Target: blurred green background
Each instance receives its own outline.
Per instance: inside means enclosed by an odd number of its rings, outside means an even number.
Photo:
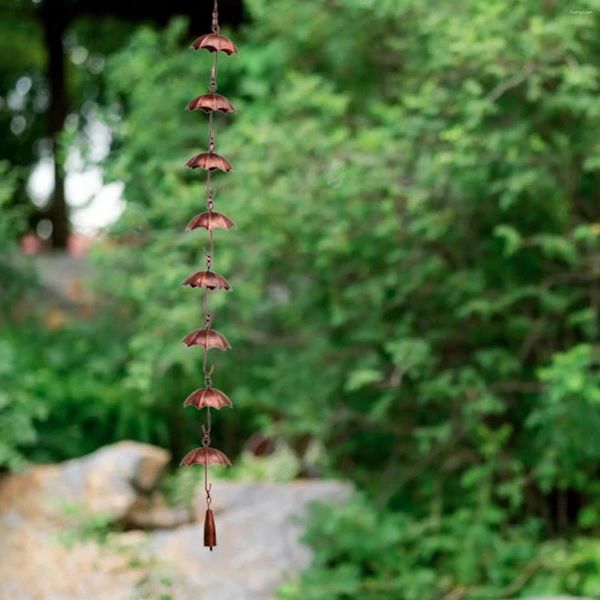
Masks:
[[[236,230],[217,233],[216,269],[233,283],[231,295],[214,295],[215,327],[229,337],[234,351],[216,357],[215,384],[231,396],[236,410],[217,414],[215,443],[237,463],[231,476],[347,478],[359,491],[346,507],[314,511],[307,537],[316,554],[310,570],[280,591],[283,600],[342,598],[444,600],[503,598],[546,593],[567,593],[600,597],[600,143],[600,1],[468,0],[461,2],[402,0],[246,0],[223,4],[224,27],[240,47],[240,56],[222,59],[218,87],[239,109],[233,117],[217,118],[218,150],[233,162],[234,173],[218,178],[217,208],[236,220]],[[6,470],[79,456],[115,440],[130,438],[167,447],[176,459],[199,442],[200,415],[182,410],[181,402],[200,382],[200,353],[186,350],[178,341],[199,323],[199,295],[179,283],[203,263],[204,233],[182,233],[187,221],[203,207],[203,177],[182,168],[187,159],[206,146],[206,117],[182,110],[189,99],[205,91],[211,56],[185,50],[210,19],[210,1],[197,9],[104,3],[104,14],[92,2],[0,1],[0,465]],[[74,306],[55,301],[43,283],[54,276],[44,257],[77,255],[77,240],[85,245],[85,287]],[[285,466],[267,474],[248,448],[285,448]],[[117,190],[109,217],[101,200],[107,189]]]

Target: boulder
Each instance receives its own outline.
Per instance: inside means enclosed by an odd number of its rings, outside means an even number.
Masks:
[[[282,484],[271,483],[214,481],[212,492],[217,531],[218,546],[210,553],[203,546],[202,523],[205,509],[203,496],[200,492],[196,505],[198,509],[197,523],[181,527],[171,531],[156,532],[151,536],[149,551],[154,558],[170,564],[177,575],[174,579],[173,598],[179,600],[208,597],[215,599],[262,600],[275,597],[275,591],[285,578],[295,576],[309,564],[311,556],[309,549],[301,543],[302,521],[311,502],[326,502],[341,503],[349,497],[353,488],[347,483],[339,481],[308,480]]]
[[[155,488],[168,461],[168,453],[161,449],[133,442],[123,442],[101,449],[91,455],[54,466],[36,466],[23,473],[7,476],[0,483],[0,597],[17,600],[101,600],[148,598],[234,600],[270,600],[285,578],[296,576],[310,561],[310,550],[301,543],[302,520],[312,501],[343,502],[351,493],[351,485],[339,481],[308,480],[284,484],[214,481],[212,493],[217,526],[218,546],[211,553],[203,545],[202,523],[205,509],[203,494],[198,491],[193,510],[170,511]],[[97,516],[131,527],[139,526],[152,529],[91,533],[72,520],[64,510],[65,505],[79,505],[92,524]]]
[[[56,465],[35,466],[23,473],[6,477],[0,484],[0,513],[11,522],[19,522],[20,517],[30,520],[41,518],[62,519],[72,507],[82,507],[87,515],[100,515],[110,520],[116,521],[124,518],[141,495],[148,494],[156,487],[169,460],[169,453],[161,448],[132,441],[124,441],[100,449],[92,454]]]

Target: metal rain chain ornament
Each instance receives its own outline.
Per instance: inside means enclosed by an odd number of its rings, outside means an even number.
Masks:
[[[234,112],[234,107],[228,99],[217,93],[217,68],[219,51],[229,55],[237,53],[235,45],[219,32],[217,0],[215,0],[212,16],[212,32],[195,40],[192,45],[195,50],[205,49],[214,54],[213,64],[210,73],[209,93],[198,96],[188,103],[187,110],[200,110],[208,114],[208,151],[196,155],[187,162],[186,166],[193,169],[199,168],[206,171],[206,187],[207,211],[195,216],[188,225],[188,230],[202,228],[207,230],[209,247],[205,252],[206,260],[206,270],[194,273],[182,283],[186,286],[203,288],[204,328],[193,331],[186,335],[183,341],[188,347],[200,345],[203,349],[204,388],[192,392],[185,401],[184,405],[206,410],[206,424],[202,425],[202,447],[191,451],[181,460],[181,465],[203,465],[207,508],[204,526],[204,545],[212,550],[217,544],[214,516],[211,507],[211,485],[208,481],[208,467],[212,465],[230,466],[230,462],[225,454],[211,446],[211,409],[219,409],[223,407],[232,407],[232,403],[226,394],[212,386],[213,366],[208,364],[208,353],[210,349],[226,350],[231,347],[226,337],[211,328],[213,314],[209,310],[209,292],[217,290],[230,290],[231,286],[225,278],[212,270],[214,255],[213,231],[218,228],[229,230],[235,225],[230,218],[214,210],[214,191],[211,181],[211,173],[216,170],[228,172],[233,168],[227,159],[216,153],[215,134],[213,126],[213,115],[216,110],[226,114]]]

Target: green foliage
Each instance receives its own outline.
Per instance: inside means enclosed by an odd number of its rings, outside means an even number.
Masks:
[[[534,434],[534,447],[536,451],[534,470],[542,488],[547,491],[557,488],[562,490],[580,489],[596,501],[580,513],[580,522],[587,526],[600,524],[597,503],[600,499],[600,487],[595,479],[588,476],[595,470],[600,458],[600,447],[596,434],[600,425],[600,355],[597,348],[588,344],[580,344],[564,352],[555,354],[550,365],[540,370],[539,376],[544,385],[539,401],[528,417],[527,424]]]
[[[112,516],[108,514],[92,514],[88,512],[85,506],[74,504],[66,504],[61,507],[62,515],[70,521],[70,525],[61,531],[58,535],[58,540],[66,546],[71,547],[78,543],[92,541],[98,544],[104,545],[110,541],[111,533],[119,529],[114,523]]]
[[[30,366],[19,353],[20,338],[3,332],[0,338],[0,467],[7,467],[14,470],[20,468],[24,462],[23,450],[30,449],[37,440],[35,421],[44,417],[49,408],[31,393],[31,385],[36,379],[36,375],[26,369]]]
[[[0,329],[0,465],[15,469],[23,465],[24,454],[30,459],[40,461],[55,461],[91,452],[103,444],[128,436],[143,440],[158,439],[147,430],[149,420],[160,420],[162,416],[152,412],[142,416],[133,424],[123,403],[126,397],[120,384],[120,374],[114,365],[123,360],[122,342],[99,314],[97,320],[88,324],[76,323],[65,324],[58,328],[47,323],[45,319],[33,315],[26,321],[19,320]],[[163,443],[169,443],[165,436]]]
[[[2,284],[0,288],[0,327],[8,321],[8,312],[11,307],[25,298],[34,283],[31,270],[26,262],[17,250],[15,231],[20,229],[25,216],[22,210],[11,206],[17,185],[18,169],[12,169],[6,161],[0,161],[0,280]]]
[[[460,4],[348,0],[327,8],[320,2],[248,2],[253,21],[241,37],[241,56],[220,63],[220,88],[240,109],[231,120],[218,119],[218,149],[232,160],[235,172],[218,180],[217,208],[236,218],[237,230],[217,236],[217,268],[235,284],[226,300],[214,293],[215,325],[231,339],[235,352],[217,358],[216,382],[232,395],[238,413],[219,414],[220,445],[235,453],[237,436],[253,429],[286,439],[304,464],[307,438],[327,449],[309,464],[324,473],[349,474],[378,501],[382,515],[367,501],[319,518],[310,540],[317,551],[315,567],[283,597],[395,598],[490,597],[533,589],[600,592],[586,565],[598,565],[594,548],[581,551],[586,558],[560,571],[556,541],[542,542],[577,526],[595,528],[598,502],[595,479],[598,421],[596,357],[599,208],[596,195],[600,124],[597,19],[534,2],[510,3],[475,0]],[[110,91],[126,107],[108,172],[125,182],[128,207],[101,259],[111,271],[111,288],[135,322],[126,370],[132,401],[154,406],[197,383],[198,357],[170,343],[198,323],[197,305],[176,285],[202,262],[203,233],[179,234],[187,220],[202,207],[202,182],[180,166],[203,145],[204,117],[174,110],[205,87],[190,82],[190,71],[206,74],[210,57],[183,53],[182,24],[176,23],[163,35],[144,29],[106,67]]]
[[[327,600],[333,598],[363,598],[367,600],[399,598],[410,600],[426,598],[466,598],[477,600],[545,595],[561,591],[565,593],[595,597],[599,590],[600,546],[597,540],[577,539],[570,544],[556,540],[538,543],[538,525],[532,521],[519,525],[499,526],[498,515],[489,510],[476,522],[468,511],[460,510],[442,519],[431,516],[420,520],[407,513],[388,513],[378,510],[362,496],[358,495],[341,509],[315,505],[306,541],[313,547],[315,555],[312,568],[297,582],[287,582],[280,591],[280,600]]]
[[[16,209],[9,206],[16,186],[16,175],[5,162],[0,162],[0,363],[0,468],[5,467],[16,469],[23,465],[23,448],[30,448],[37,439],[35,421],[45,415],[47,408],[32,395],[30,386],[36,378],[35,373],[28,370],[29,365],[21,353],[21,345],[28,343],[25,338],[10,325],[15,314],[11,309],[28,298],[36,284],[30,266],[18,252],[14,242],[14,228],[18,227],[23,215]]]

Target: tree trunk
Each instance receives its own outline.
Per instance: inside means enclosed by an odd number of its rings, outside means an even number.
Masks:
[[[49,118],[49,133],[52,143],[52,150],[54,165],[54,188],[48,211],[48,215],[53,227],[51,239],[53,248],[66,248],[70,230],[68,210],[65,195],[65,175],[64,164],[65,156],[59,145],[59,138],[63,128],[68,109],[65,68],[65,59],[62,38],[67,26],[67,17],[64,5],[62,0],[44,0],[41,9],[47,55],[46,75],[50,93]]]

